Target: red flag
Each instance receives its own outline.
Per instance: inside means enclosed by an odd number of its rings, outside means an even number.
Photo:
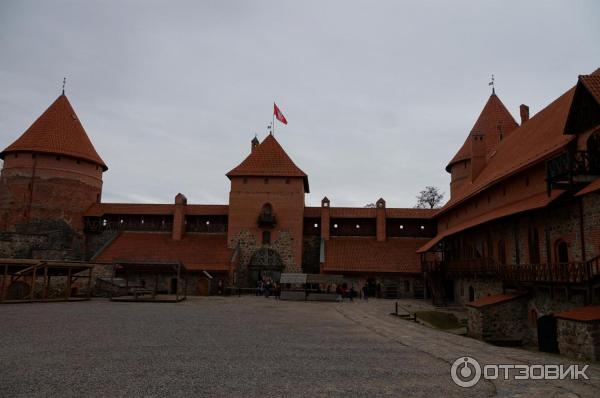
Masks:
[[[287,124],[287,121],[281,111],[275,103],[274,104],[274,114],[277,120],[278,120],[284,124]]]

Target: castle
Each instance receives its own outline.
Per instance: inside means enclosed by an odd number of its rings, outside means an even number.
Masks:
[[[189,294],[206,294],[223,285],[252,286],[263,277],[277,277],[282,273],[338,274],[354,278],[360,286],[381,287],[381,296],[431,298],[438,306],[453,303],[468,305],[470,335],[487,340],[533,342],[548,351],[559,351],[600,359],[600,306],[600,278],[600,69],[591,74],[578,76],[573,87],[530,118],[528,106],[521,105],[519,124],[493,91],[465,141],[445,169],[451,174],[450,199],[441,209],[388,208],[383,198],[372,208],[334,207],[326,196],[319,207],[305,206],[305,197],[309,192],[309,176],[292,161],[273,135],[251,141],[249,156],[226,174],[231,186],[228,204],[188,204],[185,196],[177,193],[172,204],[126,204],[102,202],[102,175],[108,168],[94,148],[66,96],[61,95],[22,136],[0,153],[4,163],[0,180],[0,258],[79,260],[105,264],[183,264],[191,280],[185,288]],[[159,282],[165,290],[172,289],[177,280],[162,278]]]

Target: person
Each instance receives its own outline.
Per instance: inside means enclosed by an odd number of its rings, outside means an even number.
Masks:
[[[366,283],[364,286],[363,284],[362,290],[363,294],[363,298],[364,300],[368,300],[368,286]]]
[[[337,285],[336,288],[336,301],[341,302],[342,300],[342,287],[339,285]]]
[[[257,283],[257,288],[256,295],[258,296],[262,295],[263,291],[263,281],[261,280],[260,279]]]
[[[353,284],[350,289],[349,296],[351,302],[352,302],[355,294],[355,290]]]

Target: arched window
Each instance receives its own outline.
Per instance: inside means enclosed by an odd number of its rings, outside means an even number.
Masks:
[[[529,262],[532,264],[540,264],[540,255],[539,238],[538,229],[534,227],[530,227],[528,236],[529,236],[528,242],[529,244]]]
[[[589,160],[590,170],[591,174],[595,174],[600,173],[600,131],[596,131],[589,137],[586,144]]]
[[[272,213],[272,206],[270,203],[266,203],[262,206],[261,213],[261,214],[266,215],[271,215]]]
[[[500,264],[506,264],[506,249],[504,240],[499,240],[497,246],[498,244],[498,260]]]
[[[560,239],[555,243],[555,256],[558,263],[568,263],[569,261],[568,244],[564,240]]]

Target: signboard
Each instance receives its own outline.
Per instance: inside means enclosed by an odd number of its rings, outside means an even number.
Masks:
[[[283,283],[296,284],[306,284],[307,274],[299,273],[282,273],[280,279],[280,283],[285,284]]]

